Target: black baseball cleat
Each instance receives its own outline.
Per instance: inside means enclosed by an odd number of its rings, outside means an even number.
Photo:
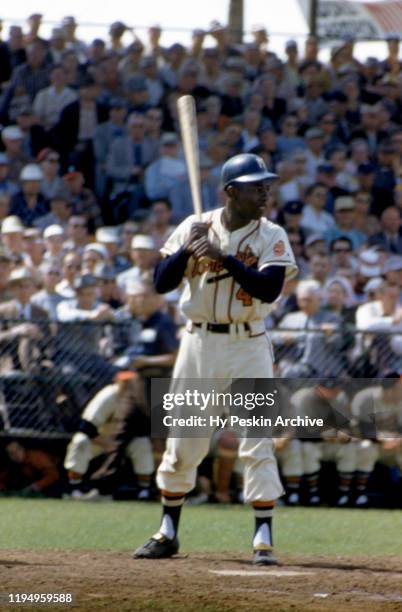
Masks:
[[[260,548],[254,549],[253,564],[261,566],[270,566],[279,565],[278,561],[275,556],[271,547],[262,547]]]
[[[143,545],[135,550],[132,556],[133,558],[154,559],[159,559],[168,558],[178,553],[179,547],[179,542],[177,537],[170,539],[162,535],[158,534],[152,537]]]

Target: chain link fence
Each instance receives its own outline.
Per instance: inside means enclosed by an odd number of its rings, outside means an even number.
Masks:
[[[128,369],[136,354],[136,344],[133,332],[134,321],[118,323],[57,323],[41,322],[33,324],[22,323],[14,320],[3,321],[0,336],[0,435],[58,438],[68,438],[77,428],[82,411],[90,399],[102,388],[111,382],[119,370]],[[402,335],[387,332],[377,333],[364,333],[349,327],[341,329],[310,330],[274,329],[269,331],[275,358],[275,377],[284,378],[380,378],[391,370],[400,371],[402,367]],[[166,376],[167,370],[150,369],[141,371],[145,378]]]

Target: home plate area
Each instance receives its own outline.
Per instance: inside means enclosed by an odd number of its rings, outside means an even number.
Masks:
[[[2,550],[0,554],[0,580],[2,592],[74,593],[74,610],[90,611],[95,610],[141,611],[146,610],[191,612],[252,611],[260,610],[278,612],[353,611],[402,611],[402,561],[396,557],[354,557],[281,555],[281,566],[269,568],[260,568],[252,565],[248,556],[234,553],[183,553],[172,559],[154,561],[130,559],[130,551],[89,551],[58,550],[46,551]]]

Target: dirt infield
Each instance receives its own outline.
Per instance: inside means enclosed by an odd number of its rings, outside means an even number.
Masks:
[[[276,612],[355,611],[402,611],[402,559],[393,557],[374,558],[316,557],[285,556],[281,560],[281,566],[276,568],[255,568],[244,555],[206,554],[193,553],[180,555],[174,559],[160,561],[132,560],[128,552],[90,551],[7,551],[0,551],[0,590],[3,595],[8,592],[73,593],[75,598],[74,609],[86,611],[99,610],[123,611],[158,610],[183,612],[205,610],[209,612],[248,610],[271,610]],[[0,605],[1,609],[26,610],[69,609],[68,605],[48,606],[8,606]]]

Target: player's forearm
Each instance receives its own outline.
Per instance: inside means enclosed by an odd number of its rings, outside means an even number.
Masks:
[[[157,367],[155,366],[164,367],[170,367],[174,365],[175,359],[175,354],[169,352],[169,354],[150,356],[141,356],[141,367]]]
[[[157,292],[162,294],[174,290],[179,286],[183,279],[189,258],[192,255],[183,247],[175,253],[161,260],[156,267],[154,273],[154,285]]]
[[[268,266],[262,270],[257,270],[244,264],[233,256],[229,255],[222,259],[222,264],[247,293],[256,298],[264,302],[272,303],[278,298],[282,290],[285,278],[285,266]]]

